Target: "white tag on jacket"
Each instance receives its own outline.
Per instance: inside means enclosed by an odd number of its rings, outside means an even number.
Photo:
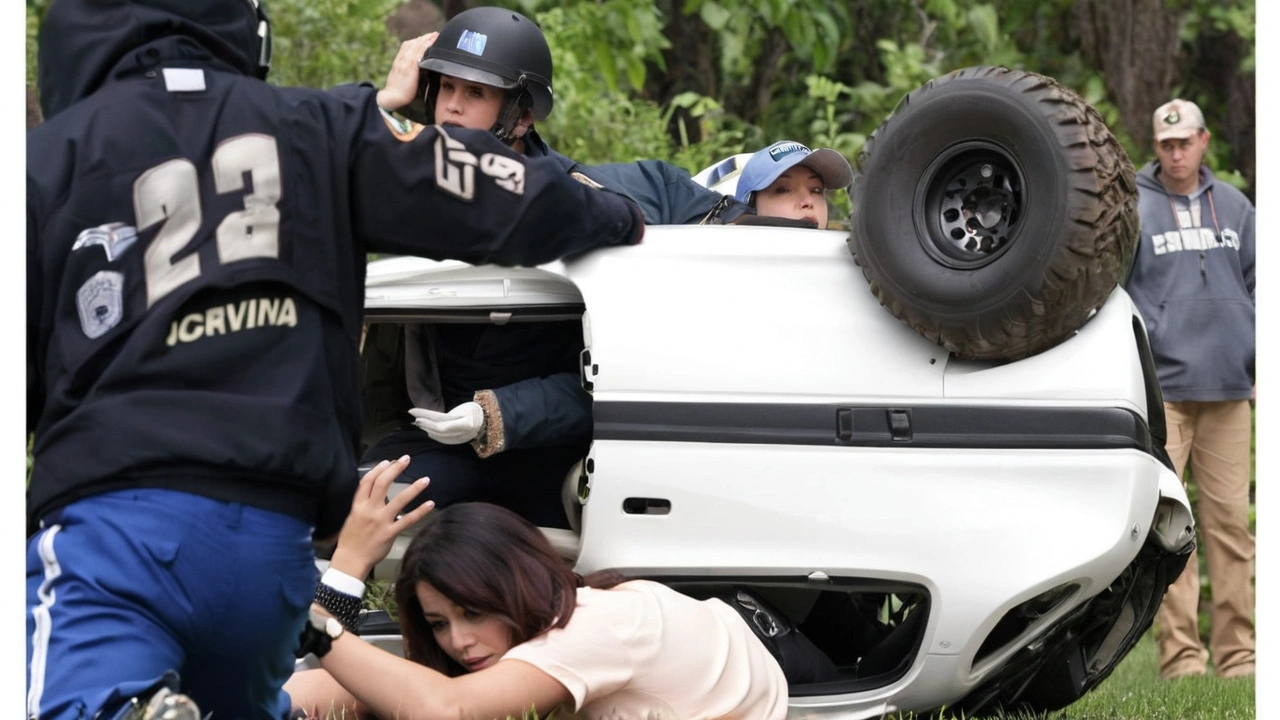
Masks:
[[[206,90],[204,71],[198,68],[163,68],[166,89],[170,92],[197,92]]]

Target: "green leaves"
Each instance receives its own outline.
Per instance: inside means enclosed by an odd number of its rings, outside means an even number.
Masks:
[[[981,4],[970,9],[967,14],[968,23],[981,47],[989,54],[997,52],[1000,42],[999,21],[995,8],[989,4]]]
[[[398,45],[385,26],[386,17],[404,0],[272,0],[270,5],[273,39],[273,66],[269,81],[284,86],[298,85],[325,88],[341,83],[369,80],[379,86],[383,84]]]
[[[534,17],[545,34],[552,49],[556,75],[555,82],[558,91],[561,81],[562,62],[571,62],[586,82],[602,82],[610,92],[637,91],[643,88],[650,63],[660,70],[666,69],[662,52],[671,46],[663,33],[664,17],[651,0],[605,0],[601,2],[578,1],[552,6],[548,3],[524,3],[532,6],[547,7]]]
[[[707,2],[702,4],[699,13],[700,17],[712,31],[720,32],[724,30],[732,17],[732,13],[717,2]]]
[[[556,110],[539,128],[558,149],[583,161],[602,162],[664,157],[693,171],[731,154],[754,149],[784,137],[845,150],[859,146],[905,94],[937,75],[971,65],[1003,65],[1044,73],[1077,90],[1098,109],[1136,161],[1151,154],[1124,135],[1115,79],[1107,77],[1081,46],[1082,29],[1096,0],[860,0],[856,3],[834,3],[829,0],[485,0],[523,12],[540,24],[551,46],[555,68]],[[397,45],[384,26],[387,16],[404,0],[269,0],[276,44],[272,83],[320,87],[364,79],[382,85]],[[1208,163],[1227,180],[1234,180],[1231,142],[1223,119],[1242,108],[1228,93],[1233,64],[1249,83],[1256,65],[1255,0],[1170,0],[1164,8],[1182,24],[1181,68],[1173,90],[1197,101],[1217,125]],[[35,33],[50,0],[27,0],[27,84],[35,83]]]

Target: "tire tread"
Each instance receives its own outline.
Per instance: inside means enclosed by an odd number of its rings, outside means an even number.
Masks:
[[[858,176],[862,176],[874,155],[878,137],[912,106],[922,104],[929,95],[951,83],[971,81],[992,82],[1028,97],[1052,128],[1070,171],[1065,213],[1071,228],[1055,251],[1039,291],[1014,293],[998,313],[986,313],[976,317],[937,318],[919,308],[911,299],[894,296],[876,276],[876,264],[860,256],[856,222],[850,219],[850,247],[877,300],[899,319],[961,358],[1017,360],[1050,348],[1076,332],[1106,300],[1127,273],[1137,248],[1137,190],[1134,166],[1095,108],[1073,91],[1048,76],[991,65],[961,69],[932,80],[906,95],[894,110],[868,138],[857,159]]]

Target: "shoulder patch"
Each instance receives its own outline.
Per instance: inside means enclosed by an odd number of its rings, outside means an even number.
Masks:
[[[83,230],[79,233],[72,247],[72,252],[94,246],[102,246],[108,261],[113,261],[131,247],[137,239],[136,228],[121,222],[113,222]]]
[[[79,289],[76,294],[77,306],[83,332],[89,339],[95,339],[105,334],[119,323],[123,316],[123,303],[122,299],[124,278],[121,273],[113,271],[100,271],[88,279]]]
[[[603,185],[595,181],[578,171],[572,171],[570,174],[574,179],[583,184],[598,190],[603,189]]]
[[[425,126],[419,124],[405,119],[397,118],[384,108],[378,107],[379,111],[385,123],[395,137],[404,142],[408,142],[417,137]]]

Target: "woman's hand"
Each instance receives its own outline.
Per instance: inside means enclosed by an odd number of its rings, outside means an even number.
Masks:
[[[383,461],[363,476],[359,482],[350,512],[343,525],[329,566],[359,579],[367,577],[372,568],[387,555],[396,537],[405,529],[420,520],[434,508],[434,502],[427,501],[413,511],[401,514],[405,507],[427,487],[429,478],[422,478],[412,483],[391,499],[387,499],[389,485],[408,467],[409,459],[407,455],[393,462]]]
[[[425,88],[419,88],[420,73],[419,62],[438,37],[438,32],[433,32],[403,42],[394,60],[385,85],[377,94],[377,103],[379,107],[393,111],[408,105],[416,99],[420,92],[425,92]]]

